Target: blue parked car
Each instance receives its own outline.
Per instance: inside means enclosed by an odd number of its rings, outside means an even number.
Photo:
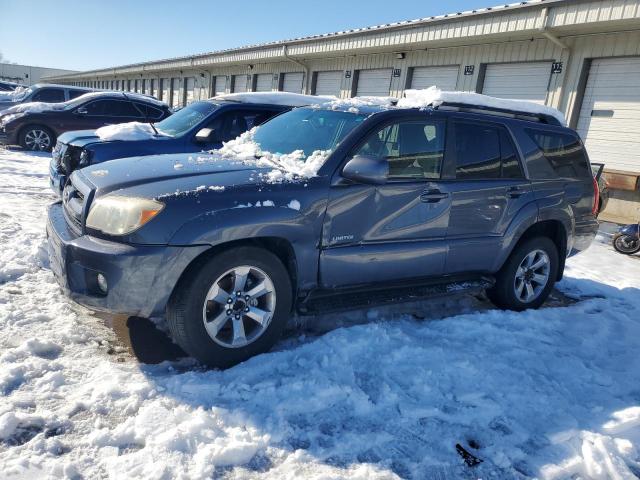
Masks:
[[[470,286],[485,287],[490,298],[498,307],[519,310],[540,307],[563,274],[566,257],[587,248],[597,232],[598,185],[593,176],[584,147],[577,133],[545,115],[444,104],[427,108],[347,108],[334,105],[294,109],[268,121],[253,133],[193,162],[184,154],[119,159],[110,163],[108,170],[96,165],[73,172],[60,201],[49,207],[47,228],[52,269],[65,292],[80,303],[96,309],[141,316],[166,315],[174,340],[187,352],[209,366],[226,367],[268,350],[278,339],[293,311],[304,314],[445,293]]]
[[[152,126],[157,130],[157,134],[149,135],[139,139],[123,140],[102,140],[96,134],[96,130],[81,130],[61,134],[53,151],[50,167],[50,186],[59,196],[69,176],[76,169],[118,158],[158,154],[181,153],[191,153],[219,148],[223,142],[230,140],[284,111],[291,109],[291,105],[246,102],[229,99],[222,100],[212,99],[193,103]]]

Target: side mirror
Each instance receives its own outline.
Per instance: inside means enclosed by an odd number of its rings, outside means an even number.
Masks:
[[[76,114],[82,115],[86,115],[88,113],[85,107],[80,107],[76,110]]]
[[[389,171],[388,161],[383,158],[361,155],[357,155],[347,162],[342,171],[342,176],[347,179],[361,183],[376,184],[386,184]]]
[[[215,129],[207,128],[202,128],[196,133],[195,137],[195,141],[199,143],[207,143],[219,141],[219,137]]]

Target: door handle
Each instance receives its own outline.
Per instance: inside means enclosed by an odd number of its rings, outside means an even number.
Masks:
[[[439,190],[429,190],[424,192],[420,196],[420,201],[426,203],[435,203],[440,201],[446,198],[450,195],[446,192],[442,192]]]
[[[509,187],[507,190],[507,196],[510,198],[518,198],[523,195],[525,191],[516,186],[512,186],[514,187]]]

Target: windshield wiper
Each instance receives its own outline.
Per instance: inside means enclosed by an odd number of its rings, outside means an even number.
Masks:
[[[155,135],[159,135],[159,133],[153,122],[149,122],[149,124],[154,131],[155,133]]]

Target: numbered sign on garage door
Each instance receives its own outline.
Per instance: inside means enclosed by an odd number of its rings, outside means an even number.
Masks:
[[[502,98],[526,100],[541,104],[545,104],[551,72],[551,63],[545,62],[523,62],[521,63],[497,64],[490,64],[486,67],[482,93],[492,96]]]
[[[233,92],[235,93],[239,93],[246,92],[248,88],[247,87],[247,75],[235,75],[233,78]]]
[[[223,75],[221,76],[216,76],[215,78],[214,93],[215,96],[225,94],[226,90],[227,77]]]
[[[302,93],[303,82],[304,74],[301,72],[297,72],[293,73],[285,73],[283,78],[282,91],[286,92],[297,93]]]
[[[421,67],[417,67],[413,68],[410,85],[412,89],[424,89],[432,86],[436,86],[440,89],[446,91],[456,91],[459,68],[458,64],[455,66]]]
[[[272,85],[273,79],[272,74],[268,73],[264,74],[257,74],[255,80],[255,91],[259,92],[270,91],[272,90]]]
[[[341,91],[341,84],[343,75],[343,71],[321,71],[316,73],[316,84],[314,93],[317,95],[331,95],[340,97]]]
[[[640,173],[640,90],[640,57],[628,57],[593,60],[589,72],[582,105],[579,115],[577,131],[584,140],[591,162],[604,163],[607,170],[618,170],[633,173]]]
[[[369,70],[360,70],[358,74],[356,93],[357,96],[389,96],[392,73],[392,69],[373,69]]]

